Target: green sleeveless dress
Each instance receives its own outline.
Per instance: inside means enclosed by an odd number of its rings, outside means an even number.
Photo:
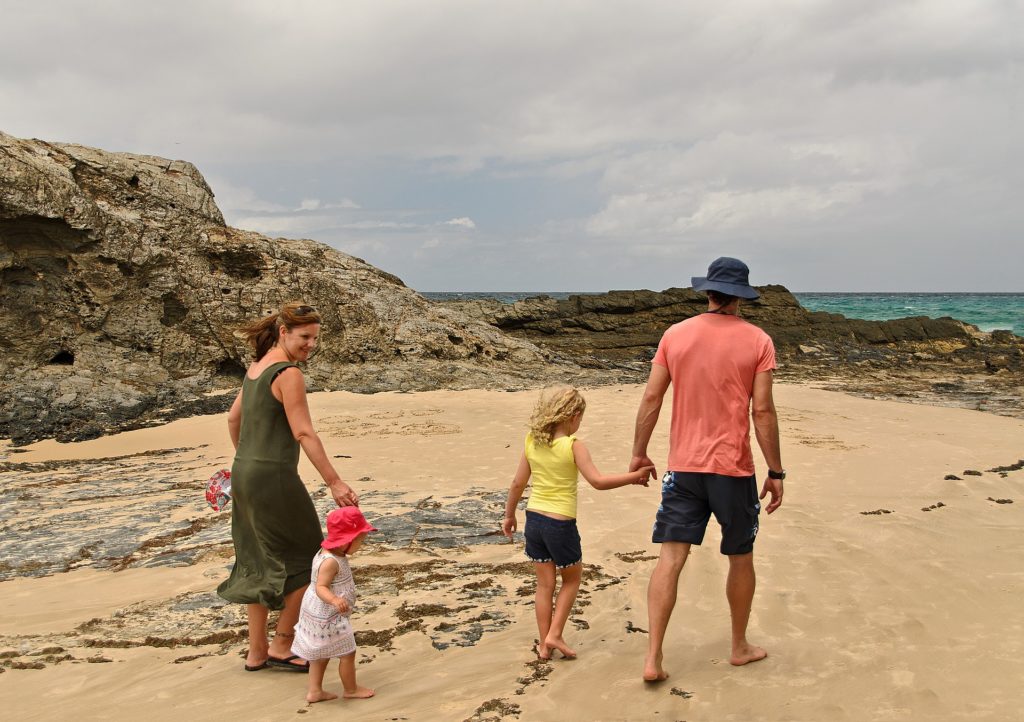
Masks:
[[[323,539],[319,519],[311,498],[298,475],[299,444],[293,437],[283,406],[271,393],[271,384],[279,372],[296,364],[289,362],[271,364],[255,381],[246,376],[242,386],[242,412],[239,442],[232,468],[232,539],[234,544],[235,562],[228,579],[218,586],[219,595],[230,602],[260,604],[271,609],[282,609],[286,595],[308,584],[310,564]]]

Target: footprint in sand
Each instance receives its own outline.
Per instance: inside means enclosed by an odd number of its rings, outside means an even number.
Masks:
[[[428,408],[426,409],[415,409],[409,412],[413,416],[427,416],[436,415],[442,413],[442,409],[434,408]]]
[[[453,424],[446,424],[429,421],[403,425],[396,433],[403,435],[442,435],[459,434],[462,430],[460,426]]]
[[[840,451],[846,451],[862,447],[846,444],[835,437],[831,435],[818,435],[805,432],[799,432],[793,436],[797,443],[815,448],[821,448]]]
[[[381,411],[368,414],[368,418],[384,420],[395,419],[404,416],[404,411],[399,410],[397,411]]]

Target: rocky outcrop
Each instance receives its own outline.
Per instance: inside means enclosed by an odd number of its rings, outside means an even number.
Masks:
[[[954,319],[918,317],[883,321],[854,320],[838,314],[808,311],[782,285],[760,286],[761,299],[742,304],[742,316],[766,330],[774,338],[780,361],[781,378],[809,380],[833,388],[887,398],[909,398],[1024,416],[1020,389],[1024,383],[1024,340],[1006,331],[982,333],[977,328]],[[444,302],[469,316],[487,322],[509,334],[545,347],[560,358],[573,359],[582,366],[633,372],[635,381],[643,379],[663,331],[672,324],[700,313],[708,308],[705,295],[689,289],[672,288],[665,291],[614,291],[606,294],[578,295],[562,300],[541,296],[509,304],[486,300]]]
[[[199,170],[189,163],[0,135],[0,436],[23,442],[50,435],[66,441],[197,412],[221,410],[232,396],[215,392],[236,388],[249,360],[249,351],[236,331],[241,324],[289,300],[301,299],[318,307],[325,320],[321,346],[306,372],[312,388],[361,391],[531,385],[581,371],[572,362],[552,363],[550,352],[449,308],[429,303],[390,274],[320,243],[270,238],[227,227]]]
[[[195,167],[185,162],[0,135],[0,436],[22,443],[45,437],[74,440],[187,415],[225,410],[249,360],[249,350],[235,331],[243,323],[289,300],[302,299],[317,306],[326,320],[320,348],[306,372],[312,388],[366,391],[483,387],[524,388],[558,380],[582,383],[642,381],[660,335],[668,325],[703,310],[703,297],[689,289],[622,291],[557,300],[541,297],[506,306],[498,302],[429,303],[390,274],[320,243],[270,238],[226,226],[208,185]],[[1023,340],[1011,334],[986,334],[952,319],[871,322],[806,311],[784,287],[767,286],[760,301],[744,306],[744,315],[773,334],[779,349],[782,375],[875,395],[906,396],[1020,414]]]

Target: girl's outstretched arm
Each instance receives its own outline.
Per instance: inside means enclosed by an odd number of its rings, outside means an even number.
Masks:
[[[576,464],[580,472],[593,487],[599,490],[606,490],[634,484],[647,486],[647,482],[654,472],[654,466],[645,466],[635,471],[620,474],[606,475],[601,473],[594,464],[588,449],[583,442],[577,439],[573,444],[573,453]]]
[[[503,534],[511,539],[517,527],[516,510],[530,476],[530,466],[524,452],[521,458],[516,472],[508,493],[502,527]]]
[[[343,597],[338,596],[333,593],[330,588],[332,582],[339,570],[339,565],[333,558],[327,558],[321,564],[319,568],[315,587],[315,591],[317,595],[322,601],[335,607],[342,614],[347,614],[351,611],[347,600]]]

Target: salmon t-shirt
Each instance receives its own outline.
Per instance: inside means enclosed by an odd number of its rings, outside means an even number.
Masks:
[[[734,315],[706,313],[675,324],[664,333],[652,363],[667,367],[673,388],[673,399],[668,470],[713,473],[731,476],[747,476],[755,474],[749,436],[750,404],[755,374],[776,368],[775,350],[771,338],[761,329]]]

